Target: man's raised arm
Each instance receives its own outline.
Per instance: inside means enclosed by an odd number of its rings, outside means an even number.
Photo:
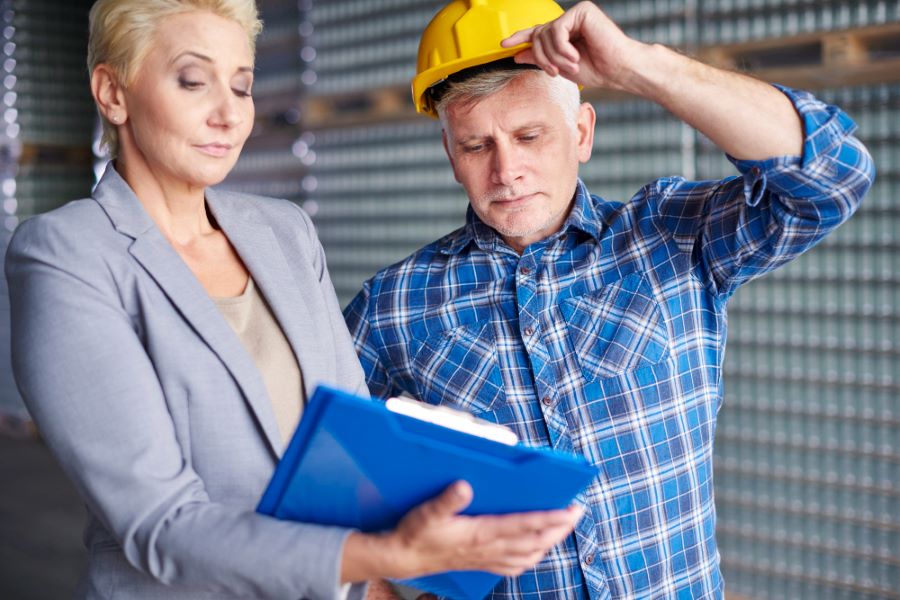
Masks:
[[[536,64],[551,75],[561,75],[587,87],[598,87],[624,91],[658,103],[709,138],[724,151],[737,159],[762,160],[777,156],[801,156],[804,134],[801,121],[790,100],[775,87],[750,77],[708,66],[661,45],[644,43],[630,38],[592,2],[580,2],[555,21],[515,33],[503,42],[505,48],[530,41],[534,46],[517,55],[516,61]]]

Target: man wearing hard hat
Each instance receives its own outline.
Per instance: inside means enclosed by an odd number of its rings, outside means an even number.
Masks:
[[[723,586],[715,537],[712,459],[716,417],[721,401],[727,300],[739,285],[798,256],[851,216],[875,177],[870,155],[852,134],[856,126],[840,109],[824,104],[807,93],[772,86],[744,76],[711,68],[662,46],[642,43],[626,36],[597,6],[584,1],[565,13],[551,0],[454,0],[435,17],[422,36],[413,93],[417,110],[441,119],[443,142],[455,175],[471,201],[465,225],[370,279],[345,313],[373,394],[383,398],[406,393],[433,404],[452,405],[512,427],[526,444],[577,453],[597,465],[600,474],[580,499],[587,511],[572,535],[524,575],[506,579],[493,590],[493,598],[722,598]],[[702,183],[669,176],[649,183],[624,204],[592,196],[578,176],[578,166],[591,158],[595,109],[579,100],[578,85],[620,90],[658,103],[717,143],[735,165],[737,177]]]

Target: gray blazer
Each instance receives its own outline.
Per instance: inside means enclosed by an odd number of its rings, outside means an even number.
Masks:
[[[77,598],[285,598],[331,598],[338,594],[339,553],[348,530],[280,521],[253,513],[283,448],[263,380],[254,363],[209,296],[142,207],[127,184],[110,165],[91,197],[25,221],[14,235],[5,260],[11,301],[14,370],[19,389],[41,433],[84,499],[89,513],[85,536],[90,559]],[[328,276],[323,252],[309,218],[291,202],[209,189],[206,196],[211,211],[266,297],[297,357],[308,394],[320,382],[367,394],[364,379]],[[350,597],[362,594],[362,586],[353,586]]]

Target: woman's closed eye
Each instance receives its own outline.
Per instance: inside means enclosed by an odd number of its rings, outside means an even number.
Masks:
[[[180,77],[178,81],[179,85],[181,88],[189,91],[202,89],[206,85],[205,81]],[[236,87],[232,87],[231,90],[236,96],[243,98],[248,98],[253,96],[250,88]]]
[[[205,85],[205,82],[199,80],[191,79],[183,77],[179,77],[178,82],[180,86],[184,89],[190,90],[194,90],[199,89]]]

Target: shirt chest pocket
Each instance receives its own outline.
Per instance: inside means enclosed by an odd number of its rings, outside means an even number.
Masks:
[[[641,273],[633,273],[620,280],[588,294],[564,300],[559,306],[576,359],[586,379],[592,381],[608,378],[641,367],[656,364],[666,359],[669,353],[666,330],[661,311],[653,295],[652,288]]]
[[[490,321],[480,321],[440,332],[423,340],[413,359],[413,375],[419,389],[420,399],[431,404],[443,405],[461,409],[474,414],[485,412],[503,398],[503,383],[496,355],[496,345],[493,327]]]

